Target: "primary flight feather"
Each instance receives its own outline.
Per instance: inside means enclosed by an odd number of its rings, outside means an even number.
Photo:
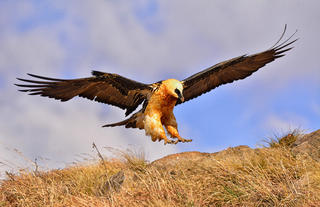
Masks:
[[[36,79],[36,80],[23,79],[19,78],[17,79],[28,84],[14,84],[25,89],[18,91],[27,92],[31,95],[39,95],[63,101],[67,101],[77,96],[119,107],[120,108],[126,110],[125,115],[127,116],[134,112],[137,107],[142,103],[142,109],[133,114],[127,119],[123,121],[111,124],[104,125],[104,127],[122,126],[123,125],[127,128],[134,128],[145,129],[146,134],[151,136],[152,141],[160,140],[164,140],[164,144],[170,143],[187,142],[193,141],[190,139],[184,139],[178,134],[177,123],[173,111],[174,106],[197,97],[221,85],[245,78],[249,76],[260,68],[280,57],[284,56],[284,52],[289,51],[293,47],[288,47],[298,39],[288,42],[293,35],[281,44],[278,44],[284,35],[286,26],[284,31],[276,45],[265,51],[251,55],[243,55],[217,64],[191,76],[181,81],[173,79],[164,80],[151,84],[146,84],[135,81],[116,74],[107,73],[96,71],[92,71],[92,77],[76,79],[62,79],[50,78],[31,74],[27,74]],[[169,139],[166,135],[164,128],[165,127],[170,136],[175,139]]]

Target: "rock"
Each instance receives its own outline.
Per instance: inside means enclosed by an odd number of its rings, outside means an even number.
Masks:
[[[293,152],[298,154],[301,153],[305,153],[309,154],[312,158],[318,161],[320,161],[320,130],[318,130],[309,134],[304,135],[295,142],[295,147],[293,147]]]
[[[120,171],[114,175],[112,175],[106,183],[106,189],[109,191],[114,191],[119,192],[124,181],[125,177],[124,173],[122,170]]]

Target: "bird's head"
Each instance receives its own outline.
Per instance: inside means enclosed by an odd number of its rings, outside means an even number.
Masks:
[[[167,90],[167,93],[172,96],[176,98],[180,101],[182,102],[184,101],[183,92],[183,86],[181,82],[177,80],[173,79],[169,79],[164,81],[163,82],[163,83]]]

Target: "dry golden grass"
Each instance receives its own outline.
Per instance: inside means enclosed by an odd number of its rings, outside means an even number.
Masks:
[[[279,136],[275,135],[275,138],[271,138],[265,141],[268,145],[268,146],[272,148],[279,147],[286,147],[290,148],[293,147],[296,141],[299,137],[303,135],[302,130],[296,129],[295,129],[283,136]]]
[[[152,163],[147,163],[141,154],[137,156],[133,153],[123,153],[119,160],[107,160],[83,166],[79,165],[60,170],[55,170],[47,172],[25,172],[20,175],[12,176],[2,183],[0,187],[0,206],[80,206],[157,206],[161,207],[170,206],[286,206],[320,206],[320,163],[305,154],[294,155],[289,146],[280,144],[275,147],[253,149],[243,146],[232,148],[213,154],[184,153],[179,155],[174,155]]]

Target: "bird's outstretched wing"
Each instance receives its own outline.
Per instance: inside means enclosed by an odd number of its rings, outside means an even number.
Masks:
[[[298,39],[289,42],[295,33],[282,43],[278,44],[281,40],[285,33],[286,27],[280,38],[274,46],[267,50],[263,52],[255,54],[249,56],[245,55],[234,58],[217,64],[187,78],[182,81],[184,88],[183,93],[185,101],[187,101],[197,97],[221,85],[225,84],[230,83],[237,80],[243,79],[249,76],[260,68],[269,63],[280,57],[284,56],[284,52],[288,51],[294,47],[289,47],[291,44],[298,40]]]
[[[116,74],[106,73],[96,71],[92,71],[92,77],[77,79],[60,79],[50,78],[31,74],[27,74],[35,78],[41,79],[43,80],[32,80],[16,78],[21,81],[30,83],[32,84],[14,84],[27,89],[18,90],[24,92],[29,92],[30,95],[39,95],[63,101],[67,101],[76,96],[78,96],[119,107],[122,109],[126,109],[126,115],[128,115],[134,111],[149,95],[152,91],[151,85],[140,83],[121,76]]]

